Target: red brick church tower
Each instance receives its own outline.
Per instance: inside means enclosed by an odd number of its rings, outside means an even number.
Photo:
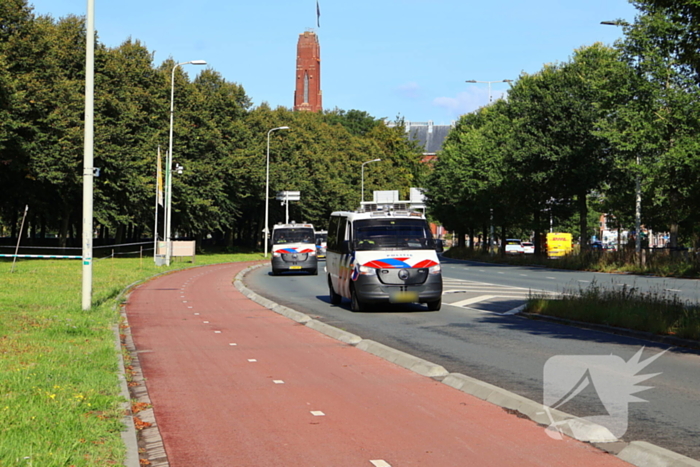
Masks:
[[[299,35],[297,50],[296,85],[294,101],[294,110],[318,112],[322,110],[322,93],[320,83],[320,48],[318,38],[313,31],[307,31]]]

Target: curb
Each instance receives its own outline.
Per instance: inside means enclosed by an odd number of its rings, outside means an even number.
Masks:
[[[591,443],[604,452],[606,444],[620,443],[607,428],[589,421],[554,409],[550,409],[534,401],[493,385],[459,373],[450,373],[443,367],[377,342],[360,337],[316,320],[312,320],[308,315],[277,304],[253,292],[243,284],[242,279],[249,272],[265,264],[257,264],[240,271],[234,280],[235,287],[247,297],[273,311],[283,314],[279,309],[284,309],[285,313],[294,312],[292,316],[309,318],[304,323],[309,327],[348,344],[354,345],[338,337],[352,336],[353,339],[359,339],[355,347],[427,377],[441,379],[444,384],[515,413],[547,427],[548,434],[555,439],[560,439],[560,433],[583,442]],[[642,441],[632,441],[616,454],[611,454],[637,467],[700,467],[700,462],[661,447]],[[557,427],[552,430],[551,425]]]
[[[619,458],[636,466],[641,467],[700,467],[700,462],[681,455],[674,452],[643,441],[633,441],[618,454]]]
[[[359,349],[372,354],[386,360],[424,376],[435,378],[444,378],[450,373],[443,367],[420,358],[371,340],[363,339],[355,347]]]
[[[123,466],[128,467],[139,467],[140,463],[138,452],[138,446],[137,435],[130,403],[131,399],[126,379],[126,370],[123,357],[118,323],[113,328],[115,339],[115,347],[117,352],[119,368],[118,376],[121,396],[126,400],[121,405],[125,415],[122,419],[125,428],[121,431],[121,436],[126,448],[126,453]]]
[[[580,441],[592,443],[610,443],[619,441],[607,428],[584,419],[553,409],[548,408],[541,404],[501,388],[465,375],[457,373],[451,373],[442,382],[449,386],[466,393],[509,410],[518,412],[536,423],[549,427],[554,425],[557,429],[547,428],[553,433],[557,431]]]

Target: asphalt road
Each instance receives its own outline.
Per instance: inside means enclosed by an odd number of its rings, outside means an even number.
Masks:
[[[378,341],[444,366],[448,371],[466,374],[537,401],[543,401],[543,369],[549,358],[555,356],[616,355],[627,361],[644,346],[643,360],[665,350],[667,346],[644,340],[535,320],[508,314],[523,303],[531,292],[550,293],[588,285],[592,281],[613,287],[630,286],[679,294],[682,298],[695,301],[700,297],[698,281],[631,276],[449,261],[443,261],[444,294],[442,311],[429,313],[423,306],[391,307],[366,313],[352,313],[346,299],[338,306],[330,306],[325,276],[321,267],[318,276],[298,275],[270,276],[268,266],[259,269],[246,276],[246,285],[258,293],[279,303],[309,314],[315,318],[366,338]],[[652,388],[635,395],[649,402],[633,402],[629,404],[629,425],[623,439],[627,441],[647,441],[693,458],[700,459],[700,352],[674,347],[646,367],[640,374],[661,373],[641,384]],[[601,403],[596,391],[583,391],[560,409],[584,417],[601,413]]]

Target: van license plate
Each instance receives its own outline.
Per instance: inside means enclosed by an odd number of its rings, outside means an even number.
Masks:
[[[301,269],[301,266],[290,266],[290,270],[297,270]]]
[[[408,303],[417,302],[419,297],[417,292],[404,291],[394,292],[394,293],[390,295],[390,301],[393,303]]]

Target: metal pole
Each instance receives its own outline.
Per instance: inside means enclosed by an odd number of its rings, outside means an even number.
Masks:
[[[636,160],[637,168],[636,183],[635,192],[636,190],[635,213],[635,227],[636,231],[635,246],[635,252],[639,255],[641,251],[641,176],[639,172],[640,168],[640,158],[637,154]]]
[[[363,163],[361,169],[361,203],[364,202],[364,171],[365,163]]]
[[[189,64],[200,65],[205,65],[207,61],[201,60],[195,60],[179,63],[173,66],[171,77],[171,91],[170,114],[169,141],[169,148],[167,156],[166,173],[166,211],[165,213],[166,217],[165,221],[166,225],[165,237],[166,245],[166,257],[165,262],[168,267],[170,265],[172,245],[171,242],[172,196],[172,175],[173,129],[174,103],[174,77],[176,69],[180,66]]]
[[[362,163],[361,170],[361,205],[362,207],[362,202],[364,202],[364,169],[365,165],[370,163],[382,161],[380,160],[382,159],[379,158],[372,160]]]
[[[270,155],[270,134],[274,131],[284,129],[290,129],[286,126],[278,127],[271,129],[267,132],[267,144],[266,167],[266,179],[265,202],[265,216],[264,239],[264,257],[267,258],[268,251],[269,219],[269,177]]]
[[[159,206],[160,184],[160,179],[161,175],[159,169],[156,174],[157,178],[156,182],[155,205],[154,236],[154,253],[153,255],[154,261],[156,263],[158,247],[157,249],[158,239],[158,215],[159,211],[158,206]],[[157,167],[160,168],[160,146],[158,146],[158,150],[157,155],[158,159],[157,162]]]
[[[494,233],[493,216],[493,210],[491,207],[490,212],[490,221],[489,242],[489,254],[493,254],[492,248],[493,248]]]
[[[93,161],[94,133],[94,38],[95,34],[94,17],[94,0],[87,0],[86,25],[86,57],[85,80],[85,112],[84,145],[83,190],[82,254],[83,265],[82,270],[82,309],[88,311],[91,307],[92,288],[93,220],[93,178],[94,174]]]
[[[14,271],[19,247],[20,243],[23,233],[23,229],[26,217],[28,210],[28,205],[25,205],[25,208],[22,221],[21,226],[18,237],[15,253],[11,270],[10,272],[13,273]]]
[[[165,262],[166,266],[170,266],[171,254],[171,225],[172,181],[172,161],[173,139],[174,100],[174,77],[176,68],[188,62],[176,64],[172,69],[171,78],[171,93],[170,112],[169,135],[169,148],[166,160],[166,195],[165,220],[166,227],[165,234],[166,249],[165,256]]]
[[[264,257],[267,258],[268,250],[268,234],[269,230],[268,226],[269,220],[269,171],[270,149],[270,134],[275,129],[270,129],[267,134],[267,141],[266,164],[266,180],[265,203],[265,215],[264,238],[263,242],[264,244]]]
[[[286,215],[285,219],[285,223],[288,224],[289,224],[289,199],[288,192],[285,192],[285,215]]]

